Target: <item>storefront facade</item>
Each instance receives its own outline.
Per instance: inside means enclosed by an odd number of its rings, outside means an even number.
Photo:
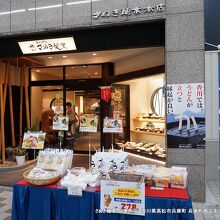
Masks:
[[[2,11],[0,14],[1,18],[0,31],[1,36],[0,43],[1,51],[0,53],[1,57],[14,57],[22,55],[17,44],[18,39],[41,39],[45,37],[55,36],[57,32],[61,35],[65,35],[69,31],[77,31],[82,34],[83,31],[96,30],[103,28],[106,30],[116,27],[126,26],[129,31],[129,25],[149,24],[148,32],[152,32],[154,24],[163,23],[165,28],[165,64],[166,84],[174,84],[205,83],[205,66],[204,43],[204,4],[203,0],[190,0],[186,1],[166,0],[153,0],[145,1],[139,0],[99,1],[95,0],[91,1],[79,1],[55,0],[57,1],[35,0],[31,1],[27,0],[22,1],[18,0],[10,2],[6,0],[0,3],[0,7]],[[186,166],[189,172],[189,187],[194,201],[205,201],[205,160],[206,150],[210,144],[208,140],[206,143],[206,149],[191,149],[167,148],[167,166],[178,165]],[[95,45],[90,45],[90,51],[100,49]],[[81,51],[88,51],[89,43],[85,47],[81,47]],[[9,39],[13,39],[14,43],[9,43]],[[109,39],[111,39],[111,35],[109,31]],[[109,48],[113,43],[110,41]],[[127,47],[126,42],[125,38],[125,47]],[[133,30],[132,34],[136,33]]]

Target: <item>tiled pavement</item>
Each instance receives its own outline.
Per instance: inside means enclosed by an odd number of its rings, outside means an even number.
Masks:
[[[10,187],[4,187],[0,186],[0,220],[10,220],[11,218],[11,212],[12,196],[12,188]]]
[[[215,182],[208,182],[206,186],[206,194],[207,202],[205,203],[193,203],[193,205],[194,211],[198,210],[198,213],[195,213],[195,220],[220,220],[220,208],[219,197],[220,199],[219,191],[219,187],[217,183]],[[11,214],[12,194],[12,188],[10,187],[6,187],[0,186],[0,220],[10,220],[11,218]],[[14,182],[22,178],[22,174],[24,170],[19,171],[21,172],[15,172],[11,173],[3,174],[0,173],[0,185],[6,185],[11,186],[13,182]],[[73,165],[88,167],[88,156],[84,155],[82,155],[74,158],[73,163]]]
[[[220,209],[218,197],[219,196],[217,188],[217,184],[213,182],[207,183],[207,201],[204,205],[204,203],[193,203],[194,212],[196,209],[199,213],[195,213],[195,220],[220,220]],[[10,187],[1,187],[0,185],[0,220],[10,220],[11,218],[11,214],[12,194],[12,188]],[[211,190],[209,189],[211,186]],[[208,192],[209,190],[212,192]]]

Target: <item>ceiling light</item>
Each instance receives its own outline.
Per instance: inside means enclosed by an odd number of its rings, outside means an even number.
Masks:
[[[40,71],[41,70],[37,70],[35,71],[39,73]]]
[[[98,75],[97,71],[96,73],[95,71],[94,75]]]
[[[73,66],[70,68],[74,69],[76,67]]]
[[[49,55],[48,59],[52,59],[54,57],[50,56]]]
[[[65,55],[61,56],[64,58],[67,58],[67,56]]]
[[[91,55],[95,56],[98,54],[94,53]]]
[[[87,66],[85,65],[81,66],[84,68],[87,68]]]

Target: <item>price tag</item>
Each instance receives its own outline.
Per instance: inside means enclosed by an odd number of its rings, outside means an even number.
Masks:
[[[144,209],[145,211],[145,183],[133,182],[114,181],[110,180],[102,180],[101,183],[101,194],[100,209],[108,212],[109,213],[116,213],[132,215],[137,215],[144,216],[145,214]]]
[[[77,196],[82,196],[82,189],[79,187],[68,187],[68,195]]]

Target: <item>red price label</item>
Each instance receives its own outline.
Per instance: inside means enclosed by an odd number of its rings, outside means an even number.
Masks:
[[[121,203],[121,209],[125,209],[130,210],[131,209],[132,210],[136,210],[137,209],[136,204],[126,203]]]

